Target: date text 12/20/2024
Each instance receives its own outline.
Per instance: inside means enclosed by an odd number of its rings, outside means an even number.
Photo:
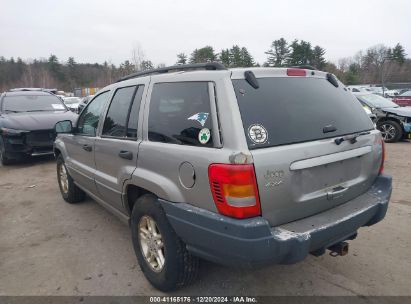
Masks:
[[[167,297],[150,297],[150,303],[258,303],[258,299],[254,297],[242,296],[233,296],[229,297],[223,296],[196,296],[192,297],[188,296],[181,296],[171,297],[165,296]]]

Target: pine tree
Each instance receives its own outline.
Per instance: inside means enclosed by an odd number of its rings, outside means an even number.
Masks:
[[[404,49],[402,45],[398,43],[397,44],[392,50],[392,59],[393,59],[399,63],[402,64],[405,62],[406,56],[408,54],[406,54]]]
[[[325,53],[325,49],[324,49],[319,46],[315,46],[312,52],[312,58],[310,64],[316,68],[320,70],[321,70],[325,67],[326,61],[324,57]]]
[[[238,45],[234,45],[230,50],[230,63],[231,61],[230,67],[241,67],[243,66],[241,54],[241,50],[239,46]]]
[[[226,67],[230,67],[231,65],[230,50],[228,49],[224,49],[226,50],[222,50],[219,57],[219,61]]]
[[[255,62],[253,58],[247,49],[248,48],[242,47],[241,50],[241,56],[242,66],[245,67],[250,67],[255,66]]]
[[[205,46],[205,47],[199,49],[195,49],[191,55],[190,59],[190,63],[201,63],[212,62],[217,60],[217,54],[215,54],[213,47],[209,46]]]
[[[180,53],[176,55],[178,56],[177,57],[178,59],[176,63],[177,65],[180,64],[186,64],[187,62],[187,55],[184,53]]]
[[[290,51],[287,41],[283,38],[278,39],[272,42],[271,47],[265,54],[267,54],[267,61],[265,65],[268,66],[274,66],[278,67],[286,65],[289,59]]]
[[[154,69],[154,65],[153,64],[150,60],[143,60],[141,63],[141,71],[144,71]]]

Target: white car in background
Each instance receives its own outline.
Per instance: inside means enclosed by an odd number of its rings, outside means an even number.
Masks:
[[[78,97],[64,97],[63,100],[65,104],[71,111],[76,113],[78,112],[78,108],[81,101],[82,100]]]

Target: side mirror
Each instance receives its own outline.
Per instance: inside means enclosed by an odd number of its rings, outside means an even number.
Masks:
[[[72,121],[70,120],[63,120],[65,121],[60,121],[56,123],[54,129],[56,134],[72,133],[73,131]]]

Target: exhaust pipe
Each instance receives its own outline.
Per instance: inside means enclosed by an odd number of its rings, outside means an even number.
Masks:
[[[330,255],[334,257],[339,256],[344,256],[348,254],[349,246],[350,245],[346,242],[340,242],[329,247],[326,249],[330,250]]]

